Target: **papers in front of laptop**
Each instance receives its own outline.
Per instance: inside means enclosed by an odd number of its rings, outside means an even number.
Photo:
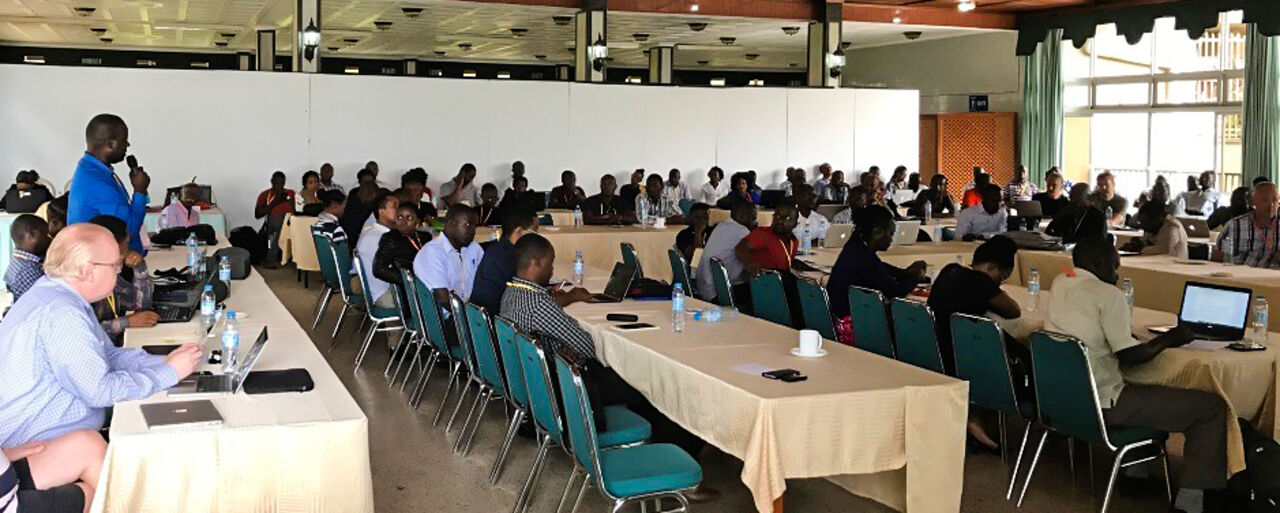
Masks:
[[[1181,346],[1182,349],[1198,351],[1216,351],[1225,349],[1230,344],[1235,342],[1231,341],[1214,341],[1198,339]]]

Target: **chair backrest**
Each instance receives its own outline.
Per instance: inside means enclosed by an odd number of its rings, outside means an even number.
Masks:
[[[380,318],[375,315],[375,308],[372,307],[378,298],[371,297],[368,273],[365,271],[365,267],[362,262],[365,257],[361,255],[356,251],[352,258],[352,264],[355,268],[358,276],[366,303],[370,307],[366,308],[367,315],[372,319],[376,320]]]
[[[482,307],[469,303],[464,303],[464,309],[471,339],[476,365],[476,372],[482,380],[496,391],[505,392],[504,378],[497,350],[493,324],[490,316]]]
[[[893,330],[895,337],[898,360],[945,375],[945,368],[934,325],[935,321],[932,311],[922,302],[899,298],[891,304]]]
[[[500,316],[496,316],[492,318],[494,326],[494,331],[498,346],[507,388],[505,396],[519,407],[526,408],[530,405],[522,371],[520,355],[516,343],[517,330],[512,322]]]
[[[681,284],[686,296],[690,296],[693,294],[692,289],[692,285],[690,282],[689,267],[681,253],[675,249],[668,248],[668,254],[670,263],[672,270],[673,282]]]
[[[352,255],[348,245],[348,241],[331,242],[329,248],[329,252],[334,260],[338,278],[339,289],[345,301],[349,304],[358,305],[362,303],[355,301],[356,294],[351,287],[349,278],[352,272]]]
[[[837,340],[833,322],[830,312],[829,300],[826,290],[815,281],[805,278],[800,278],[797,283],[798,295],[804,320],[804,324],[807,329],[816,330],[825,338],[829,340]]]
[[[403,292],[404,310],[408,311],[410,317],[401,317],[407,319],[404,323],[410,330],[416,333],[423,334],[428,332],[422,313],[421,305],[417,292],[416,278],[411,269],[403,267],[398,267],[400,278],[398,285]]]
[[[556,377],[564,410],[565,429],[569,437],[570,451],[579,464],[589,471],[589,476],[596,474],[596,453],[598,449],[592,409],[584,387],[579,366],[570,363],[564,356],[556,352],[553,356]]]
[[[1087,349],[1075,338],[1043,332],[1037,332],[1031,335],[1031,353],[1037,401],[1041,422],[1046,428],[1067,436],[1115,449],[1107,440],[1093,374],[1087,359]]]
[[[336,290],[339,288],[336,262],[332,255],[330,248],[330,240],[327,234],[320,231],[312,230],[312,237],[316,250],[317,259],[320,266],[323,279],[326,285],[330,288]]]
[[[520,359],[521,368],[530,406],[530,413],[536,425],[551,437],[552,441],[563,446],[561,417],[552,387],[549,369],[547,365],[543,346],[523,332],[517,332],[515,337]]]
[[[467,370],[473,374],[477,374],[477,366],[474,348],[463,302],[456,294],[449,292],[449,303],[447,307],[453,320],[451,324],[455,331],[456,338],[462,351],[462,359]]]
[[[732,294],[732,285],[726,269],[722,261],[717,258],[711,258],[709,261],[714,289],[716,293],[716,304],[723,307],[734,307],[734,300]]]
[[[1000,412],[1021,414],[1001,330],[994,320],[965,314],[955,313],[950,319],[956,366],[955,371],[957,378],[968,381],[970,385],[970,402],[984,408]]]
[[[417,309],[428,342],[442,357],[450,360],[454,359],[454,353],[449,348],[444,328],[444,323],[432,291],[418,281],[415,275],[409,269],[402,269],[402,280],[412,280],[411,288],[416,299]]]
[[[403,324],[403,328],[410,333],[415,335],[421,332],[410,302],[410,298],[407,290],[402,282],[398,281],[391,284],[396,309]]]
[[[780,274],[776,271],[765,271],[750,282],[754,316],[788,327],[793,326],[790,310]]]
[[[640,261],[633,245],[628,242],[622,242],[620,245],[623,261],[624,264],[635,267],[636,275],[635,277],[637,280],[644,277]]]
[[[890,358],[896,358],[883,294],[877,290],[851,286],[848,292],[851,317],[851,324],[855,346]]]

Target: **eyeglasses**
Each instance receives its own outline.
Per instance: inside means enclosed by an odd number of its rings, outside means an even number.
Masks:
[[[110,263],[90,262],[93,266],[113,267],[117,273],[121,271],[123,267],[124,263],[124,259],[122,258],[115,262]]]

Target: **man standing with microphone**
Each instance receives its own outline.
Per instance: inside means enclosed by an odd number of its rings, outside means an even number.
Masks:
[[[142,228],[149,199],[147,190],[151,179],[132,155],[128,157],[129,178],[133,193],[131,197],[111,166],[124,160],[129,146],[127,125],[119,116],[103,113],[92,118],[86,129],[86,152],[78,163],[73,176],[67,215],[67,225],[86,222],[99,215],[109,215],[125,220],[130,236],[130,249],[145,254],[139,234]]]

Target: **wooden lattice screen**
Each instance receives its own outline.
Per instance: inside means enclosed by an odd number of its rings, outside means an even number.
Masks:
[[[981,166],[991,175],[996,184],[1005,184],[1011,179],[1013,167],[1017,161],[1016,146],[1016,114],[1009,112],[990,113],[941,114],[921,117],[921,167],[924,180],[938,171],[947,176],[952,194],[959,194],[962,188],[972,180],[971,169],[975,166]],[[925,142],[930,131],[936,136],[933,142]],[[933,148],[932,155],[925,155]]]

